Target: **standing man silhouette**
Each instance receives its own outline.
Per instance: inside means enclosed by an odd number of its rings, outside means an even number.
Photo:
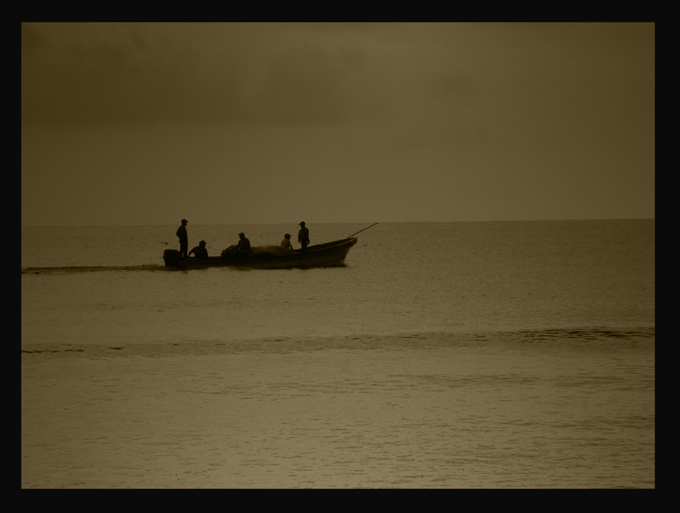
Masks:
[[[188,236],[186,228],[186,224],[189,222],[185,219],[182,219],[181,225],[177,230],[176,234],[179,239],[180,247],[180,253],[182,258],[187,257],[188,253]]]
[[[305,227],[305,222],[298,223],[301,227],[298,234],[298,242],[300,243],[303,250],[306,249],[310,242],[309,235],[309,229]]]

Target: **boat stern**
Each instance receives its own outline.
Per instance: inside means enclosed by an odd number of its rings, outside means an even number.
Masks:
[[[180,251],[176,250],[166,249],[163,254],[163,259],[165,263],[165,266],[170,267],[179,267],[179,262],[182,258]]]

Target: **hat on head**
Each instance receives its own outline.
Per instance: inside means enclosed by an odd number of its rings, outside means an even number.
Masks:
[[[304,226],[305,224],[304,220],[303,222],[300,222],[299,224],[300,226]]]
[[[186,219],[182,219],[181,223],[182,222],[183,223],[187,223],[188,221]]]
[[[199,245],[204,246],[202,245],[206,245],[206,242],[203,240],[202,239],[199,243]]]
[[[242,236],[246,235],[242,232],[241,232],[237,235]]]

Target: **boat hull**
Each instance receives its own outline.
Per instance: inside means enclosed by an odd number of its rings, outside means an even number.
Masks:
[[[351,236],[350,238],[319,245],[310,246],[305,250],[299,249],[285,254],[254,254],[248,257],[238,257],[232,256],[226,257],[216,256],[205,258],[190,257],[182,258],[177,250],[166,250],[163,256],[166,266],[184,270],[214,267],[228,267],[266,269],[279,269],[343,266],[348,252],[357,243],[357,238]]]

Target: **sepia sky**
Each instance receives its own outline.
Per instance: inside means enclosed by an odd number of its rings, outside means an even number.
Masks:
[[[122,225],[177,224],[181,218],[200,224],[445,221],[653,218],[655,206],[655,24],[545,23],[378,24],[206,23],[27,23],[21,30],[21,225]]]

